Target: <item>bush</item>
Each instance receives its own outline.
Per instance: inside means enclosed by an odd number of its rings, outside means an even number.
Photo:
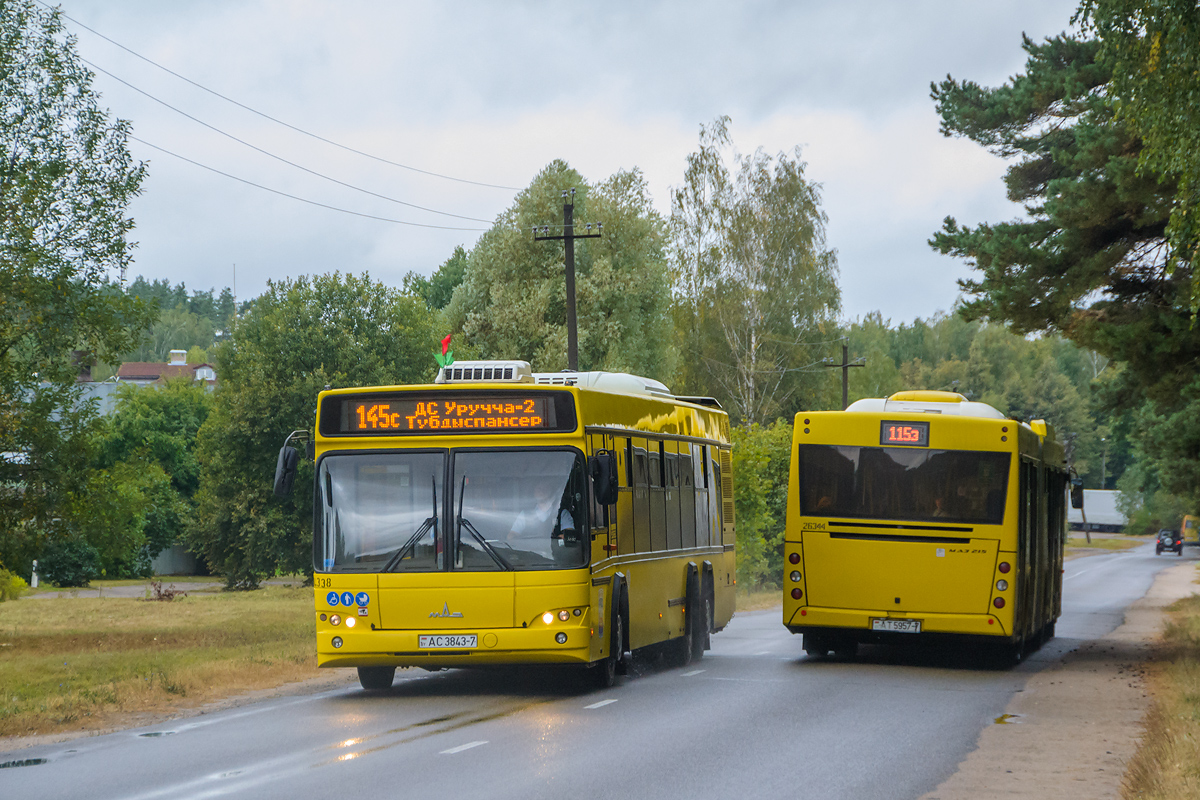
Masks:
[[[27,583],[19,576],[12,573],[0,566],[0,602],[17,599],[29,588]]]
[[[84,587],[101,574],[100,556],[96,548],[79,538],[66,538],[53,541],[47,546],[39,563],[40,574],[47,581],[59,587]]]

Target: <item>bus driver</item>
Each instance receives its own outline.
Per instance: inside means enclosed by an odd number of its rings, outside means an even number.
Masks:
[[[555,551],[554,542],[558,540],[565,544],[574,543],[577,539],[574,519],[570,512],[561,506],[556,488],[557,478],[544,476],[536,479],[533,490],[534,507],[519,512],[507,537],[511,546],[539,554],[554,559]]]

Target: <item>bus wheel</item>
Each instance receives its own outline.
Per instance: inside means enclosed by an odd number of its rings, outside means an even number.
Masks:
[[[858,646],[857,641],[850,639],[840,640],[835,642],[833,648],[834,653],[838,658],[847,659],[853,659],[857,656]]]
[[[803,633],[802,643],[806,654],[813,657],[823,657],[827,655],[831,649],[828,640],[824,637],[815,634]]]
[[[615,685],[618,666],[622,659],[625,645],[624,628],[623,620],[618,607],[611,621],[611,634],[609,655],[591,670],[595,685],[599,688],[608,688]]]
[[[669,644],[674,651],[673,660],[675,666],[683,667],[689,665],[695,657],[696,645],[698,635],[697,631],[700,613],[697,588],[694,577],[690,577],[687,582],[687,586],[684,607],[684,618],[683,635]]]
[[[628,623],[629,618],[628,603],[628,597],[626,589],[623,584],[620,593],[620,599],[616,607],[621,620],[623,635],[621,645],[622,650],[617,653],[617,662],[616,666],[618,674],[625,675],[629,673],[630,666],[632,659],[632,649],[629,642]]]
[[[377,667],[357,667],[359,682],[364,690],[383,690],[392,687],[396,667],[375,666]]]

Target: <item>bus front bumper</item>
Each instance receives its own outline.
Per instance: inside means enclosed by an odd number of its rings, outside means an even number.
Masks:
[[[975,636],[1006,637],[1010,635],[1005,620],[993,614],[961,614],[906,612],[901,614],[895,612],[828,608],[808,606],[790,606],[784,605],[784,624],[793,633],[817,632],[822,630],[839,631],[855,635],[860,641],[887,640],[912,635],[903,633],[889,633],[873,629],[873,619],[917,620],[921,622],[920,633],[951,634]]]
[[[375,630],[324,628],[317,631],[318,667],[399,666],[444,667],[541,663],[550,664],[590,664],[593,633],[589,627],[565,625],[516,628],[457,630]],[[468,649],[420,648],[419,637],[424,634],[459,634],[476,636],[476,646]],[[558,633],[566,633],[566,641],[560,644],[556,639]],[[334,639],[340,639],[341,645],[336,648]]]

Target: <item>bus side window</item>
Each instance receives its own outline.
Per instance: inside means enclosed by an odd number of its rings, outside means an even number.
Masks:
[[[678,467],[680,482],[680,526],[682,533],[682,547],[686,549],[697,547],[697,510],[693,460],[691,453],[694,446],[681,443],[678,459]]]
[[[633,488],[634,552],[642,553],[650,552],[651,547],[650,543],[649,476],[649,463],[646,440],[642,438],[635,438],[632,445],[633,461]]]
[[[710,544],[709,534],[710,530],[708,486],[709,481],[707,469],[707,446],[692,444],[692,452],[694,463],[696,492],[695,493],[695,509],[697,545],[702,547]]]

